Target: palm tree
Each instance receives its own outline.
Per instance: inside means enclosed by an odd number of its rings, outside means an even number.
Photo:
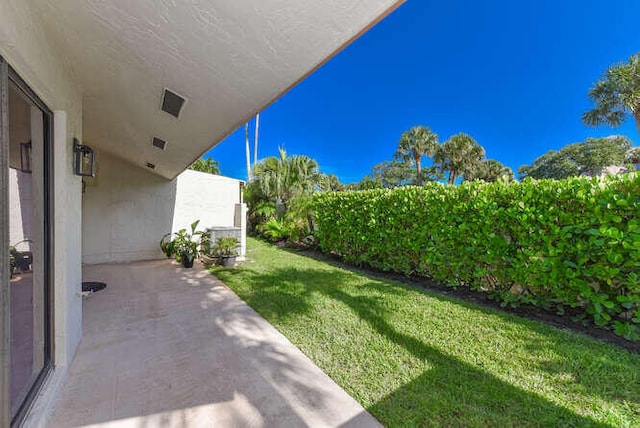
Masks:
[[[415,126],[402,134],[398,144],[398,147],[394,157],[399,160],[406,161],[411,161],[415,163],[417,171],[417,181],[420,181],[422,169],[421,162],[423,156],[433,156],[438,147],[438,136],[426,126]]]
[[[449,172],[448,183],[455,184],[456,180],[466,172],[468,173],[482,161],[485,155],[484,150],[471,136],[461,133],[451,137],[437,149],[434,155],[434,162],[442,173]]]
[[[582,119],[585,124],[592,126],[604,124],[612,126],[620,126],[628,114],[634,116],[637,128],[640,133],[640,52],[629,58],[628,62],[611,66],[589,92],[588,96],[595,105],[593,109],[584,113]]]
[[[307,156],[301,155],[288,156],[284,148],[279,148],[279,155],[276,157],[270,157],[263,160],[254,167],[254,178],[259,182],[259,186],[263,194],[268,198],[282,204],[286,207],[287,204],[292,198],[301,194],[307,194],[312,192],[317,188],[320,177],[318,165],[316,161]]]
[[[189,169],[212,174],[216,175],[220,175],[219,162],[211,158],[198,158],[189,168]]]
[[[341,191],[345,189],[345,185],[341,183],[338,177],[334,174],[325,174],[321,173],[319,179],[319,189],[322,191]]]
[[[488,182],[494,182],[503,179],[509,181],[513,181],[514,177],[514,174],[511,168],[504,165],[497,160],[489,159],[478,163],[476,167],[468,170],[463,174],[463,178],[468,181],[477,180]]]

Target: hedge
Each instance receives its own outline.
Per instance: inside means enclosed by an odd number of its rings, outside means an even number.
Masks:
[[[595,324],[609,328],[631,340],[640,340],[640,175],[631,174],[606,179],[581,177],[563,180],[526,180],[520,183],[491,183],[471,182],[456,186],[429,183],[422,187],[411,186],[392,189],[320,193],[313,200],[317,242],[323,252],[339,255],[349,262],[410,275],[423,275],[455,287],[464,286],[487,292],[505,305],[529,304],[557,310],[561,314],[569,306],[582,317],[592,317]]]

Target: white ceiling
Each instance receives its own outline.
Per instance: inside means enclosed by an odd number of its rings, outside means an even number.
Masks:
[[[364,31],[405,0],[76,0],[34,1],[32,7],[39,12],[57,47],[65,57],[84,92],[83,141],[143,167],[148,161],[157,165],[156,173],[168,178],[174,178],[195,159],[219,142]],[[179,120],[160,110],[162,91],[166,87],[188,98]],[[154,135],[168,142],[166,150],[161,152],[150,144]]]

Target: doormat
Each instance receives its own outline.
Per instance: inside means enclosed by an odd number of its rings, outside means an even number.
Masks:
[[[91,293],[102,290],[102,289],[106,288],[106,283],[100,282],[82,282],[82,292],[91,292]]]

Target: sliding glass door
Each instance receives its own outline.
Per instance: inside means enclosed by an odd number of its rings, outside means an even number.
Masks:
[[[13,426],[23,418],[51,365],[51,316],[49,190],[51,169],[50,165],[51,113],[15,73],[5,64],[3,91],[4,129],[2,140],[4,186],[2,198],[8,203],[4,213],[3,229],[4,247],[9,250],[4,263],[8,265],[7,274],[3,280],[3,310],[8,311],[3,318],[5,323],[3,343],[6,349],[0,355],[4,357],[3,365],[8,372],[8,388],[4,392],[4,407]]]

